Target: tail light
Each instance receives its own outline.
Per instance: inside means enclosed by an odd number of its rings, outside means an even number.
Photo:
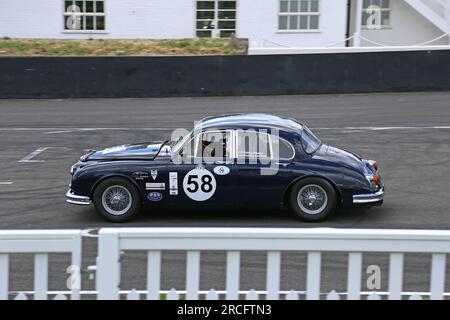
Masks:
[[[367,165],[372,168],[376,171],[378,171],[379,165],[377,161],[373,160],[367,160],[363,159],[362,161]]]
[[[380,175],[376,174],[373,176],[375,184],[378,185],[379,183],[379,176]]]
[[[373,169],[374,168],[377,172],[379,167],[378,162],[374,161],[372,165]]]

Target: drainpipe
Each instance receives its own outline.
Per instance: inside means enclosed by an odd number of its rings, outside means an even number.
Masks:
[[[346,39],[349,38],[350,34],[351,20],[351,0],[347,0],[347,17],[346,32],[345,37]],[[350,40],[347,40],[345,44],[346,47],[350,47]]]
[[[356,47],[360,47],[361,45],[361,41],[359,37],[361,35],[362,21],[363,0],[356,0],[356,10],[355,25],[355,29],[353,41],[353,46]]]

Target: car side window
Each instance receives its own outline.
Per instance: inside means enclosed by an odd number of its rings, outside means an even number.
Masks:
[[[212,131],[201,133],[198,142],[195,155],[196,157],[209,158],[213,158],[222,159],[231,157],[231,131]]]
[[[273,154],[274,154],[274,158],[278,158],[280,160],[290,160],[294,158],[295,156],[295,150],[294,148],[289,142],[282,138],[280,138],[272,134],[271,138]]]
[[[272,157],[272,153],[270,143],[270,139],[268,134],[259,132],[252,130],[237,130],[237,158],[241,159],[250,160],[254,160],[269,159]]]

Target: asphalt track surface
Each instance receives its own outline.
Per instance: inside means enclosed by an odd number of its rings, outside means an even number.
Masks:
[[[384,206],[365,210],[342,210],[323,223],[310,224],[299,221],[287,211],[274,212],[237,210],[232,212],[208,211],[144,212],[135,221],[119,226],[136,227],[289,227],[300,228],[323,227],[354,228],[450,229],[450,92],[420,93],[211,98],[119,99],[34,100],[0,100],[0,229],[91,229],[116,226],[103,220],[97,216],[93,207],[80,207],[66,204],[64,196],[69,182],[69,169],[85,148],[99,148],[133,142],[160,140],[170,136],[174,128],[191,128],[195,121],[209,115],[237,112],[262,112],[294,117],[307,124],[326,143],[352,150],[368,158],[378,160],[386,187]],[[428,255],[406,255],[404,291],[424,291],[428,289],[430,264]],[[342,254],[326,253],[323,257],[322,292],[334,289],[345,291],[347,258]],[[201,289],[225,288],[225,252],[214,252],[202,254]],[[306,254],[282,254],[282,289],[304,290],[306,281]],[[263,289],[265,285],[265,254],[250,252],[242,255],[241,289]],[[162,289],[184,289],[185,270],[185,252],[168,252],[163,254]],[[122,289],[145,289],[145,257],[144,253],[126,252],[123,262]],[[12,255],[10,286],[11,290],[29,290],[32,286],[32,257],[27,255]],[[68,256],[53,254],[50,258],[50,289],[64,289],[65,268],[68,264]],[[388,269],[388,255],[372,254],[364,256],[364,266],[378,264],[382,272],[382,290],[387,289]],[[84,267],[95,262],[96,238],[86,237],[84,241]],[[92,289],[95,283],[83,275],[83,289]],[[363,270],[363,291],[367,276]],[[450,284],[446,283],[446,291],[450,291]],[[39,149],[36,156],[29,155]],[[450,273],[447,266],[447,280]]]

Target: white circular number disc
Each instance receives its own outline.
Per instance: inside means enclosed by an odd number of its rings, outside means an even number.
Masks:
[[[212,197],[215,192],[216,188],[216,181],[213,175],[209,170],[202,168],[195,168],[187,173],[183,180],[183,188],[186,195],[193,200],[198,201],[203,201],[207,200]]]

